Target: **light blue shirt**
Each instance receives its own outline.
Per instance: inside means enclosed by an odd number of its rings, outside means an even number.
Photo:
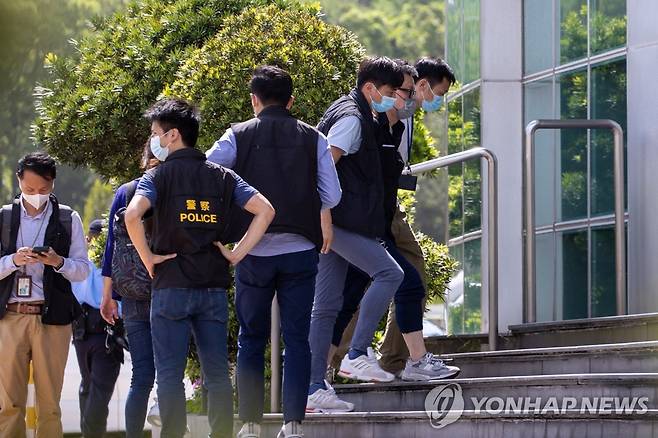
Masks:
[[[73,293],[80,304],[86,304],[97,309],[100,309],[103,287],[103,281],[102,270],[92,265],[91,272],[87,279],[81,282],[75,282],[71,283]]]
[[[322,209],[330,209],[339,204],[342,193],[337,174],[327,139],[323,134],[318,132],[317,149],[317,173],[318,191],[322,204]],[[258,244],[250,251],[249,255],[260,256],[271,256],[310,250],[316,246],[306,238],[298,234],[292,233],[266,233]],[[237,142],[233,131],[229,128],[224,134],[206,153],[207,159],[212,162],[219,164],[225,167],[232,168],[235,164],[237,156]]]
[[[341,118],[333,124],[329,130],[327,137],[328,143],[332,146],[339,148],[343,151],[343,156],[356,153],[360,148],[362,139],[361,136],[361,123],[358,117],[352,115]]]
[[[60,270],[55,271],[71,282],[82,281],[86,279],[91,269],[91,263],[88,259],[86,239],[84,235],[82,222],[78,213],[73,210],[71,218],[72,222],[71,229],[71,242],[68,257],[64,258],[64,263]],[[49,200],[43,211],[33,217],[28,215],[21,200],[20,228],[16,240],[16,248],[43,246],[46,229],[52,213],[52,206]],[[24,301],[31,302],[44,300],[43,281],[44,266],[41,262],[24,266],[26,274],[32,276],[32,297],[17,297],[14,283],[9,303]],[[11,254],[0,258],[0,281],[13,273],[22,269],[15,266]]]

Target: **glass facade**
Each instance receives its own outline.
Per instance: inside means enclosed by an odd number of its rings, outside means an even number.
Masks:
[[[481,185],[480,164],[478,160],[452,166],[448,170],[449,185],[448,196],[448,240],[451,253],[459,262],[463,275],[462,295],[455,300],[449,303],[448,322],[448,332],[452,334],[471,333],[480,333],[486,329],[481,323],[482,282],[481,263]],[[480,90],[479,86],[480,70],[480,0],[447,0],[447,60],[454,70],[460,85],[452,89],[453,93],[447,105],[447,153],[452,154],[481,145],[480,108]]]
[[[536,133],[535,169],[537,310],[537,321],[544,321],[612,315],[615,311],[613,151],[612,135],[609,131],[565,130],[557,131],[541,130]],[[535,119],[609,118],[617,121],[626,133],[626,0],[523,0],[523,105],[524,125]],[[481,252],[481,179],[479,161],[449,167],[448,214],[447,236],[452,255],[461,263],[463,282],[459,297],[449,302],[448,333],[480,333],[486,331],[481,318],[482,291]],[[446,0],[446,58],[455,71],[460,85],[451,95],[447,105],[447,152],[451,154],[480,145],[480,0]]]
[[[537,320],[544,321],[613,315],[615,311],[614,235],[613,146],[610,131],[562,130],[558,131],[540,131],[536,134],[535,177],[537,264]],[[617,121],[626,133],[626,0],[524,0],[524,124],[539,118],[564,119],[608,118]]]

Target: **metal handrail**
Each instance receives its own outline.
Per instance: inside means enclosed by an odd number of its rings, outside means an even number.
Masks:
[[[485,234],[487,240],[488,268],[489,323],[488,336],[490,350],[497,350],[498,324],[498,232],[497,197],[498,189],[497,166],[497,158],[493,152],[483,147],[476,147],[461,152],[419,163],[411,166],[411,170],[406,172],[416,175],[452,165],[457,164],[477,158],[484,158],[487,162],[488,178],[486,192],[487,203],[486,208],[487,226]]]
[[[626,275],[624,209],[624,166],[623,133],[622,129],[618,123],[610,119],[592,120],[570,119],[572,120],[533,120],[525,127],[524,158],[524,220],[525,242],[524,264],[525,298],[525,322],[530,323],[536,321],[536,273],[535,226],[534,169],[535,131],[542,129],[558,130],[563,129],[609,129],[613,131],[614,147],[614,180],[615,202],[615,258],[616,280],[616,299],[617,315],[626,314]]]

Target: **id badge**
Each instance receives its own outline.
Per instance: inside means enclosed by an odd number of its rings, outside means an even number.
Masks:
[[[406,190],[414,191],[416,190],[417,182],[417,177],[412,175],[401,175],[399,179],[398,186],[399,189]]]
[[[32,296],[32,277],[29,275],[22,274],[17,276],[17,289],[16,293],[17,297],[28,298]]]

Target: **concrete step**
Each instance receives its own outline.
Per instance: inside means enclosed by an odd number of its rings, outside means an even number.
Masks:
[[[518,349],[620,343],[652,341],[658,340],[658,313],[604,317],[513,325],[509,327],[509,332],[502,334],[498,338],[498,349]],[[488,351],[488,334],[466,334],[431,337],[426,338],[426,345],[429,351],[438,354]]]
[[[359,411],[418,411],[424,409],[427,396],[432,389],[449,384],[458,384],[464,401],[464,409],[469,410],[477,409],[476,403],[480,403],[484,399],[500,398],[506,403],[509,398],[514,402],[525,399],[536,400],[539,396],[542,407],[553,397],[557,398],[560,407],[566,398],[593,399],[603,397],[646,397],[646,406],[649,410],[658,408],[658,373],[610,373],[608,374],[573,374],[514,376],[502,377],[464,378],[427,382],[399,382],[384,384],[363,383],[359,384],[336,385],[335,390],[340,398],[355,404],[355,409]]]
[[[451,360],[453,365],[461,367],[459,378],[530,375],[608,373],[647,373],[658,372],[658,341],[640,342],[541,348],[448,354],[441,355],[443,359]]]
[[[658,437],[658,411],[648,411],[643,414],[617,415],[602,415],[574,412],[559,414],[502,414],[494,415],[472,411],[464,411],[457,421],[440,429],[433,428],[425,411],[407,411],[403,412],[356,412],[345,414],[308,414],[304,423],[305,436],[315,438],[426,438],[445,437],[530,438],[535,437],[584,438],[617,438],[624,436],[639,438]],[[261,437],[274,438],[281,426],[282,418],[281,414],[267,414],[264,419]]]
[[[543,322],[515,325],[509,327],[512,336],[517,340],[516,344],[518,348],[527,348],[592,344],[603,344],[648,341],[658,340],[658,313],[604,317],[550,322]]]

